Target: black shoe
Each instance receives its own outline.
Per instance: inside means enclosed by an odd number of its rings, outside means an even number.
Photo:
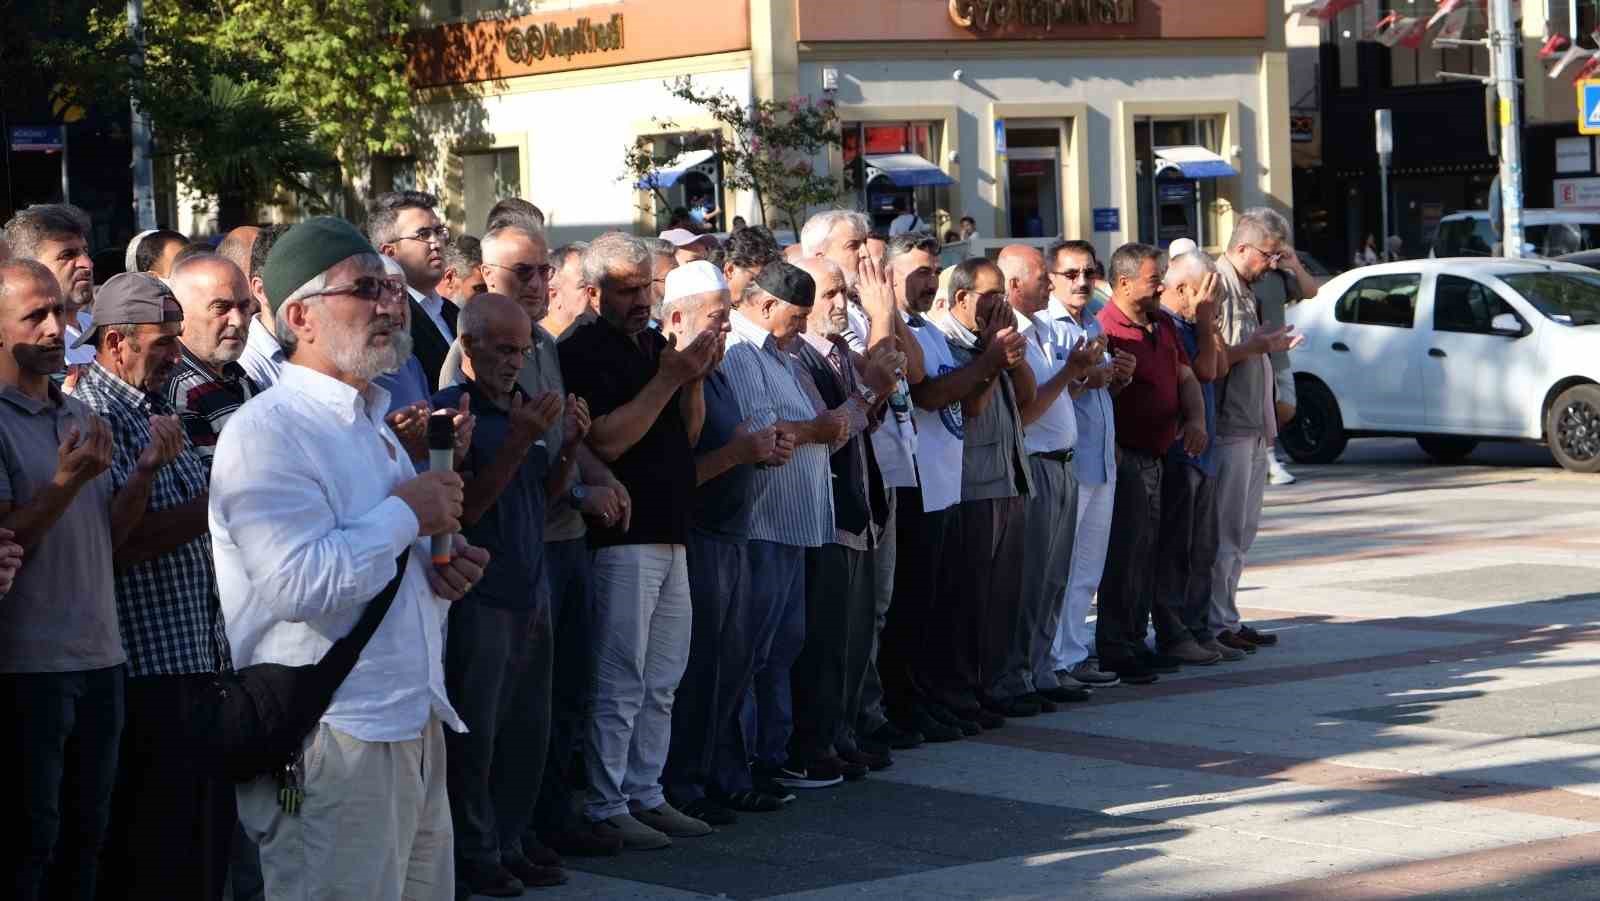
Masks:
[[[879,753],[873,753],[867,749],[866,743],[861,743],[858,748],[839,752],[839,757],[847,762],[865,766],[872,771],[879,771],[887,768],[893,764],[893,759],[886,748]]]
[[[957,713],[952,710],[941,705],[928,705],[927,710],[928,715],[933,719],[945,725],[956,729],[966,736],[974,736],[980,734],[983,730],[981,724],[972,717]]]
[[[723,826],[734,825],[737,821],[737,817],[734,812],[715,801],[704,797],[679,805],[674,805],[680,812],[688,816],[702,821],[713,826]]]
[[[1183,664],[1181,659],[1168,655],[1153,653],[1146,653],[1140,657],[1139,663],[1146,669],[1159,674],[1175,674],[1179,672]]]
[[[1089,701],[1092,697],[1092,691],[1086,687],[1072,687],[1060,686],[1058,687],[1039,691],[1038,694],[1042,697],[1058,704],[1068,704]]]
[[[918,710],[906,724],[907,731],[914,730],[924,736],[925,741],[932,743],[950,742],[960,740],[964,735],[963,730],[945,724],[936,719],[925,710]]]
[[[1100,667],[1102,672],[1110,672],[1117,675],[1121,683],[1132,685],[1141,685],[1154,683],[1158,681],[1159,677],[1155,672],[1138,663],[1130,662],[1111,662],[1102,660]]]
[[[502,866],[528,888],[539,887],[552,887],[564,884],[569,880],[566,872],[559,866],[537,864],[522,856],[507,857],[502,856]]]
[[[902,750],[917,747],[926,739],[920,732],[913,730],[903,730],[891,723],[886,722],[870,735],[868,739],[886,746],[891,749]]]
[[[1052,713],[1057,712],[1059,708],[1056,703],[1042,695],[1042,693],[1034,692],[1023,697],[1023,699],[1037,706],[1041,713]]]
[[[470,888],[473,894],[499,898],[519,898],[525,891],[525,885],[506,868],[499,865],[492,866],[463,864],[460,881],[465,882]]]
[[[1028,699],[1024,697],[1001,700],[988,700],[983,709],[1003,717],[1025,718],[1038,715],[1041,711],[1039,706]]]

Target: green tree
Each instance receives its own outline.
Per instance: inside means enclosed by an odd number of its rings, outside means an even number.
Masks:
[[[829,148],[841,146],[838,116],[832,99],[814,101],[808,96],[797,96],[786,101],[758,100],[748,105],[723,91],[703,91],[686,75],[666,84],[673,96],[705,111],[724,131],[717,136],[717,148],[721,158],[725,186],[752,193],[764,222],[785,224],[797,234],[811,208],[836,203],[845,191],[837,178],[817,172],[812,161]],[[668,201],[653,179],[655,171],[673,160],[658,156],[647,139],[625,149],[626,180],[647,186],[663,205]],[[654,123],[664,133],[678,128],[671,119],[655,118]]]

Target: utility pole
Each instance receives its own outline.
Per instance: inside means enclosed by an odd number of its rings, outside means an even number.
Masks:
[[[1502,255],[1509,258],[1522,258],[1524,252],[1522,159],[1521,152],[1519,79],[1517,75],[1517,57],[1521,42],[1512,11],[1511,0],[1488,0],[1488,31],[1486,40],[1437,39],[1435,46],[1485,47],[1488,51],[1490,74],[1486,77],[1463,73],[1439,72],[1441,79],[1478,81],[1497,98],[1500,143],[1498,184],[1503,221],[1500,225]]]
[[[132,155],[131,164],[137,229],[142,231],[157,228],[153,191],[153,168],[151,158],[151,134],[148,121],[141,112],[136,98],[130,98]],[[142,30],[143,0],[127,0],[128,33],[133,44],[132,63],[135,72],[142,74],[144,66],[144,42]]]

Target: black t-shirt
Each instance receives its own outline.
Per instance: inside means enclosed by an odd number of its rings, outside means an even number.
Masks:
[[[749,537],[751,512],[753,505],[753,479],[755,467],[749,464],[738,464],[695,490],[693,522],[696,528],[722,537],[743,540]],[[718,450],[730,442],[743,419],[737,398],[725,375],[719,370],[715,370],[703,381],[706,417],[695,452],[696,456]]]
[[[597,527],[592,521],[589,536],[591,546],[685,543],[692,507],[695,477],[693,457],[676,393],[641,439],[609,465],[628,491],[633,505],[631,527],[625,535],[616,527]],[[580,326],[558,345],[562,374],[567,390],[585,399],[594,419],[612,413],[634,399],[656,374],[666,339],[649,329],[638,334],[636,343],[602,318]]]

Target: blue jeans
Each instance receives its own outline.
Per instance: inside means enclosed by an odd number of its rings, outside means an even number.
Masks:
[[[748,692],[741,716],[749,757],[759,764],[775,767],[786,763],[793,722],[791,670],[805,643],[805,548],[753,540],[749,544],[752,622],[761,623],[754,636],[756,674],[752,691]]]
[[[0,675],[0,697],[7,706],[4,770],[9,790],[22,818],[21,837],[0,844],[0,855],[12,887],[6,894],[22,901],[34,901],[44,896],[48,871],[51,897],[87,901],[95,897],[99,859],[106,836],[125,714],[124,667],[120,666],[83,672]]]

